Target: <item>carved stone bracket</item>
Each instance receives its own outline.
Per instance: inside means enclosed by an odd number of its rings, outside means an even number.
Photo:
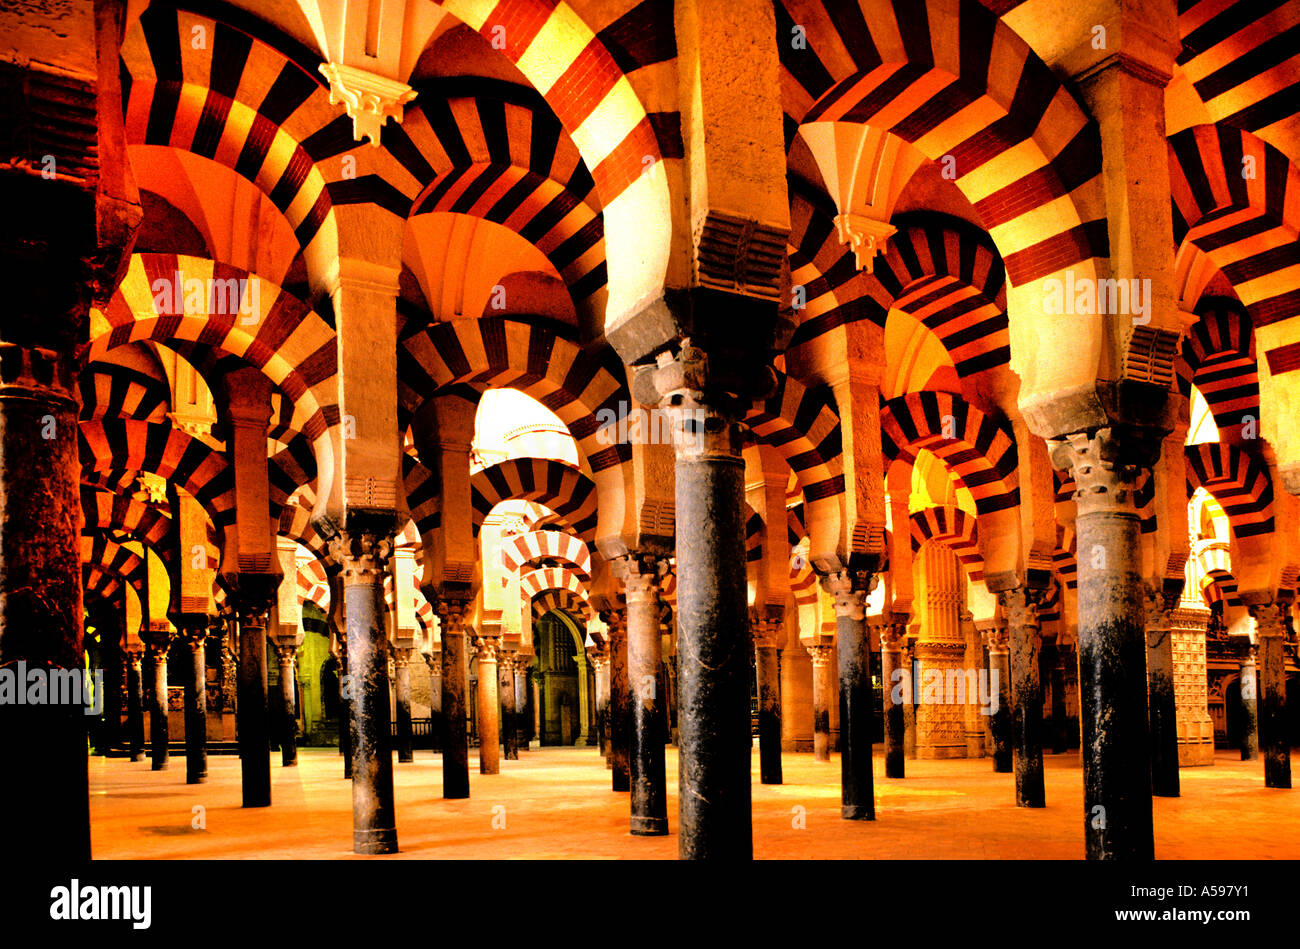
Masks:
[[[381,129],[390,116],[401,125],[404,107],[416,97],[417,93],[407,84],[346,65],[326,62],[320,65],[319,70],[328,80],[330,87],[330,105],[336,105],[342,102],[348,115],[353,119],[354,139],[359,142],[365,136],[373,147],[378,147]]]

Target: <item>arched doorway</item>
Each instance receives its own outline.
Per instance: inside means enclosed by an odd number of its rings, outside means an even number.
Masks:
[[[593,742],[589,711],[590,697],[594,692],[583,644],[583,633],[579,625],[565,611],[556,609],[550,611],[535,622],[533,628],[537,658],[535,673],[540,743],[545,746],[572,745],[587,745]]]

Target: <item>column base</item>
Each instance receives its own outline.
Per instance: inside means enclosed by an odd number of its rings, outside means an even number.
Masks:
[[[207,783],[207,774],[197,776],[187,777],[186,784],[203,784]]]
[[[630,833],[635,836],[663,836],[669,833],[667,818],[632,816],[630,820]]]
[[[242,802],[242,807],[247,808],[269,807],[272,802],[268,799],[251,799],[245,798]]]
[[[842,819],[848,820],[871,821],[875,821],[874,807],[863,805],[844,805],[841,809],[841,813]]]
[[[368,830],[354,830],[354,853],[361,854],[388,854],[398,852],[397,837],[395,828],[385,828]]]

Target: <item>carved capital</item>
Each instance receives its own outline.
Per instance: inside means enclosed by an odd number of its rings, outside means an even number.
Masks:
[[[1059,469],[1071,469],[1076,485],[1074,496],[1080,516],[1100,512],[1137,514],[1135,499],[1137,483],[1143,469],[1151,469],[1159,457],[1161,441],[1157,434],[1126,427],[1103,427],[1089,433],[1085,432],[1075,433],[1050,443],[1052,463]]]
[[[810,657],[814,669],[824,668],[830,664],[832,657],[832,646],[828,645],[810,645],[805,647]]]
[[[285,643],[275,642],[274,647],[279,665],[283,669],[291,667],[295,664],[297,652],[297,646],[292,643]]]
[[[493,663],[497,662],[500,650],[500,643],[498,639],[494,637],[478,637],[475,644],[477,660],[481,663]]]
[[[833,596],[836,617],[848,617],[855,620],[864,620],[866,599],[870,591],[878,583],[878,578],[873,574],[862,571],[850,570],[839,570],[822,578],[823,588]]]
[[[355,141],[360,141],[363,137],[368,138],[372,147],[378,147],[381,128],[390,116],[401,125],[404,106],[415,98],[417,93],[407,84],[346,65],[326,62],[320,65],[319,70],[328,80],[330,87],[330,105],[343,103],[347,113],[353,120]]]
[[[329,540],[329,548],[332,559],[341,566],[342,581],[345,586],[358,585],[373,585],[382,582],[390,558],[393,552],[393,538],[391,534],[365,529],[344,529]]]
[[[880,638],[882,650],[892,652],[900,652],[905,641],[907,633],[906,624],[899,623],[883,624],[880,628]]]
[[[1031,589],[1022,586],[998,592],[997,596],[1005,614],[1007,628],[1030,628],[1037,629],[1039,625],[1038,610],[1046,591]]]
[[[406,647],[390,647],[389,651],[394,667],[399,669],[404,668],[408,668],[414,649]]]
[[[659,585],[662,578],[667,575],[669,568],[667,560],[640,553],[634,553],[615,559],[612,563],[613,571],[624,583],[625,595],[628,602],[657,602],[659,595]]]
[[[444,634],[463,635],[465,631],[465,618],[469,610],[469,603],[463,599],[443,598],[435,601],[432,605],[437,616]]]
[[[1283,605],[1271,600],[1271,602],[1247,606],[1256,623],[1256,636],[1261,639],[1274,637],[1285,638],[1286,629]]]

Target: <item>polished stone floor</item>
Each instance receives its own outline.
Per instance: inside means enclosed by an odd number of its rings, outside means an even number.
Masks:
[[[760,786],[754,755],[753,838],[756,858],[1083,858],[1082,774],[1078,754],[1045,756],[1046,809],[1016,808],[1012,774],[993,774],[990,760],[907,761],[908,778],[885,780],[880,745],[875,758],[877,821],[852,823],[839,818],[839,760],[816,762],[809,753],[784,755],[785,785]],[[414,763],[394,764],[397,823],[401,858],[676,858],[677,751],[669,747],[667,757],[669,837],[637,838],[628,833],[628,795],[610,791],[610,775],[595,748],[551,748],[522,752],[519,761],[502,761],[500,775],[480,776],[476,753],[471,751],[471,799],[441,800],[441,757],[418,751]],[[335,749],[301,749],[299,766],[285,769],[272,757],[273,806],[261,809],[241,809],[238,757],[211,756],[209,784],[187,787],[183,759],[174,759],[166,772],[151,772],[149,763],[91,757],[90,769],[93,852],[97,858],[351,858],[351,784],[342,777],[342,761]],[[1181,770],[1182,798],[1154,800],[1156,858],[1254,859],[1300,858],[1300,790],[1265,789],[1261,762],[1241,762],[1236,751],[1223,751],[1212,766]]]

